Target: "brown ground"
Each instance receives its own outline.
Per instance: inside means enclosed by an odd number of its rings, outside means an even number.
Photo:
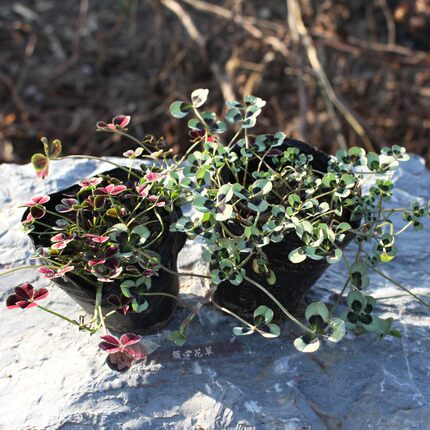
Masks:
[[[211,89],[210,107],[219,111],[224,98],[252,93],[270,102],[260,121],[259,131],[281,130],[333,152],[343,143],[377,148],[389,144],[399,144],[430,159],[430,2],[426,0],[356,0],[348,2],[340,0],[303,0],[299,2],[308,34],[301,33],[297,15],[293,16],[295,0],[212,0],[62,0],[0,0],[0,161],[27,162],[33,152],[40,149],[39,137],[62,138],[66,153],[87,153],[101,155],[120,155],[128,146],[112,137],[94,133],[97,120],[108,120],[116,114],[124,113],[133,115],[132,132],[141,138],[148,133],[166,136],[178,151],[186,145],[186,130],[182,123],[169,117],[168,106],[173,99],[184,98],[195,88],[204,87]],[[327,107],[324,96],[328,84],[321,86],[315,65],[308,62],[309,45],[304,44],[309,36],[317,48],[319,59],[335,91]],[[287,23],[287,1],[291,20]],[[333,100],[338,108],[330,110]]]

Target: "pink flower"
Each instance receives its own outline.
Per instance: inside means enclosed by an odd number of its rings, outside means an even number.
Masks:
[[[66,234],[60,233],[51,238],[51,242],[55,243],[51,246],[51,248],[61,250],[59,249],[64,249],[75,237],[75,235],[69,236],[64,235]]]
[[[47,195],[40,196],[36,196],[32,198],[30,202],[24,203],[22,206],[30,208],[26,220],[21,223],[26,224],[34,222],[35,220],[43,218],[46,213],[46,209],[43,204],[48,202],[51,198]]]
[[[99,250],[90,249],[84,259],[88,262],[88,267],[91,268],[100,264],[104,264],[107,260],[111,259],[115,256],[118,251],[118,247],[112,245],[103,250],[99,251]],[[117,261],[115,258],[115,262]]]
[[[144,359],[146,355],[137,344],[141,340],[141,336],[136,335],[132,333],[127,333],[122,335],[119,339],[111,335],[101,336],[102,341],[99,345],[100,348],[108,353],[107,362],[108,364],[113,370],[122,371],[128,370],[134,362]]]
[[[120,314],[124,315],[129,311],[130,303],[131,303],[133,299],[132,298],[128,298],[122,295],[119,296],[115,295],[110,295],[107,300],[110,304],[114,306],[116,312],[120,313]]]
[[[93,234],[85,234],[84,236],[88,238],[93,242],[102,244],[109,240],[109,237],[107,236],[101,236]]]
[[[122,115],[118,115],[113,118],[111,123],[106,124],[106,123],[101,121],[97,123],[97,128],[101,129],[104,128],[108,128],[113,130],[122,129],[126,127],[130,123],[131,117],[129,116]]]
[[[38,206],[42,205],[50,200],[50,196],[46,195],[42,195],[40,196],[36,196],[32,198],[30,202],[25,203],[21,206],[30,207]]]
[[[129,150],[123,153],[123,157],[124,156],[128,158],[132,158],[133,159],[139,157],[142,153],[144,148],[140,147],[135,150]]]
[[[96,193],[99,193],[107,195],[118,195],[125,191],[127,187],[123,185],[119,185],[109,184],[108,186],[99,188],[96,191]]]
[[[78,183],[81,187],[85,188],[87,187],[96,186],[102,182],[102,178],[93,177],[91,178],[84,179]]]
[[[166,202],[161,200],[160,199],[158,196],[152,195],[148,197],[148,200],[155,204],[157,207],[161,207],[165,206]]]
[[[48,290],[44,288],[38,290],[34,290],[33,285],[26,283],[22,285],[14,288],[14,294],[10,295],[7,299],[6,304],[7,308],[11,309],[18,308],[24,309],[33,307],[37,306],[36,301],[46,298],[48,294]]]
[[[65,213],[70,212],[75,210],[74,206],[79,204],[79,201],[73,198],[66,198],[68,199],[63,199],[61,200],[61,204],[59,204],[55,206],[55,210],[60,213]]]
[[[148,195],[149,191],[148,186],[144,185],[138,185],[136,188],[136,190],[141,197],[146,198]]]
[[[120,261],[113,256],[118,252],[118,247],[112,246],[105,250],[103,255],[98,255],[94,258],[90,258],[88,262],[88,266],[92,274],[96,277],[98,281],[103,282],[114,282],[114,278],[118,277],[122,273],[123,269],[120,265]]]
[[[26,224],[33,223],[35,220],[43,217],[44,213],[43,214],[43,215],[39,217],[35,217],[29,212],[26,218],[22,223],[22,224]]]
[[[91,268],[95,266],[100,264],[104,264],[106,261],[106,259],[104,258],[96,258],[88,261],[88,266]]]
[[[132,116],[121,115],[117,115],[119,116],[115,116],[112,120],[112,123],[108,124],[108,127],[111,128],[125,128],[130,123],[131,117]]]
[[[157,181],[161,179],[166,175],[155,172],[149,172],[143,177],[145,178],[147,182],[152,182]]]
[[[60,269],[55,268],[51,267],[44,266],[37,269],[40,274],[45,278],[50,279],[59,278],[65,275],[66,273],[74,270],[74,266],[66,266]]]

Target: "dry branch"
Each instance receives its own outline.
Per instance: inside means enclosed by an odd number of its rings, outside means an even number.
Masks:
[[[162,4],[176,15],[180,21],[190,37],[197,45],[199,47],[204,58],[209,62],[211,70],[220,87],[224,100],[232,100],[236,99],[233,87],[226,74],[222,70],[219,64],[212,61],[209,58],[207,50],[206,41],[201,32],[199,32],[187,11],[175,0],[161,0]]]
[[[345,139],[340,137],[340,124],[338,124],[334,110],[331,106],[335,106],[354,130],[360,137],[364,145],[368,151],[374,151],[375,149],[367,135],[365,130],[361,123],[359,122],[355,113],[347,104],[338,97],[319,60],[315,46],[311,37],[303,21],[300,6],[297,0],[287,0],[287,4],[289,9],[289,13],[293,14],[291,21],[295,23],[298,32],[307,54],[308,60],[312,67],[317,77],[323,92],[330,103],[326,103],[327,109],[335,126],[338,133],[338,140],[342,147],[347,147]]]

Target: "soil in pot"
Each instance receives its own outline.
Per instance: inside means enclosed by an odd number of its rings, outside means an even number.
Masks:
[[[303,243],[294,231],[284,236],[283,241],[277,243],[271,242],[263,248],[269,260],[270,267],[276,274],[276,285],[269,285],[265,277],[255,273],[252,268],[251,260],[245,266],[247,276],[260,284],[272,294],[290,311],[295,311],[300,301],[329,266],[326,260],[313,260],[308,258],[301,263],[293,263],[289,260],[288,256],[291,251],[303,245]],[[236,286],[226,281],[219,284],[213,298],[215,303],[232,311],[252,323],[254,310],[261,305],[266,305],[274,311],[276,318],[284,318],[284,314],[268,295],[246,280]],[[316,170],[323,172],[327,171],[329,156],[316,148],[303,142],[287,138],[279,149],[284,150],[289,147],[297,147],[301,153],[313,155],[312,167]],[[343,242],[339,245],[343,250],[355,236],[351,233],[347,233]],[[350,222],[350,211],[345,211],[345,215],[341,221],[349,222],[354,227],[358,227],[359,221]],[[251,173],[256,167],[258,162],[251,159],[248,167]]]
[[[130,311],[125,314],[115,312],[105,320],[105,325],[111,330],[121,332],[132,332],[138,334],[149,334],[166,325],[173,315],[178,301],[173,298],[161,295],[166,294],[177,296],[179,291],[179,281],[178,276],[160,269],[157,276],[153,276],[149,293],[162,293],[158,295],[145,296],[149,306],[145,311],[138,313]],[[185,234],[168,231],[168,225],[176,221],[182,214],[178,207],[175,212],[169,213],[166,210],[163,219],[167,227],[166,232],[152,248],[160,255],[162,265],[173,271],[177,271],[177,257],[185,242]],[[90,317],[93,315],[96,295],[96,287],[85,281],[72,271],[61,278],[51,280],[79,304]],[[121,296],[120,284],[125,280],[104,283],[101,307],[104,315],[110,312],[116,308],[109,300],[114,296]],[[54,212],[56,205],[60,203],[65,194],[71,194],[81,187],[74,185],[64,190],[49,195],[51,200],[44,205],[48,210]],[[50,246],[49,235],[41,235],[31,232],[29,235],[35,248],[42,246]],[[101,174],[117,178],[126,183],[128,174],[124,170],[117,168]],[[47,214],[42,221],[49,225],[54,225],[54,216]],[[28,215],[28,209],[24,214],[23,219]]]

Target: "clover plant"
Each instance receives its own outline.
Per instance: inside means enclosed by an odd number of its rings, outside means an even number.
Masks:
[[[105,327],[105,322],[116,312],[123,314],[145,312],[149,306],[148,297],[158,293],[150,291],[153,281],[164,268],[158,250],[168,234],[172,218],[170,214],[183,204],[184,186],[179,177],[176,166],[172,161],[164,140],[148,136],[142,141],[128,135],[126,128],[131,118],[120,114],[108,124],[100,122],[96,125],[99,131],[111,132],[130,137],[138,147],[125,151],[124,156],[133,160],[128,168],[108,160],[103,160],[117,167],[115,175],[106,173],[83,179],[62,195],[57,204],[50,203],[51,195],[36,196],[22,205],[28,213],[22,224],[25,232],[38,239],[38,245],[33,256],[39,263],[29,267],[36,268],[42,277],[52,280],[66,276],[97,291],[93,318],[88,320],[83,315],[76,321],[39,304],[49,294],[46,288],[36,290],[28,283],[16,288],[5,304],[9,309],[38,307],[67,321],[92,334]],[[128,333],[115,342],[111,335],[106,334],[100,348],[112,354],[108,362],[122,370],[135,360],[144,357],[134,348],[135,356],[118,346],[134,344],[139,336]],[[55,140],[51,143],[43,137],[44,154],[33,155],[32,162],[38,177],[45,178],[53,161],[61,160],[61,141]],[[103,312],[101,305],[102,297],[111,305],[112,312]],[[106,335],[111,345],[117,344],[118,349],[107,348],[106,343]],[[74,158],[97,158],[84,156],[68,156]],[[104,292],[109,285],[115,286]],[[148,159],[152,163],[141,163]],[[10,273],[20,268],[5,272]]]
[[[391,328],[392,319],[381,319],[375,315],[376,300],[365,293],[369,283],[369,271],[375,271],[386,277],[377,267],[395,258],[397,254],[396,238],[411,227],[417,230],[422,229],[422,218],[429,215],[429,204],[417,201],[408,208],[393,208],[387,204],[393,193],[393,174],[401,162],[408,159],[405,149],[398,146],[383,149],[378,154],[356,147],[339,151],[331,158],[325,171],[312,167],[313,156],[302,152],[296,147],[285,146],[286,135],[282,132],[271,134],[252,134],[252,129],[266,103],[258,97],[248,96],[241,101],[227,102],[224,119],[218,119],[215,113],[201,111],[209,92],[203,89],[194,91],[190,101],[176,101],[171,106],[171,114],[177,119],[194,116],[187,121],[194,144],[200,141],[200,148],[189,155],[183,172],[193,185],[192,214],[181,217],[171,228],[185,233],[192,239],[199,237],[203,244],[203,258],[209,263],[211,283],[216,286],[225,281],[235,286],[247,281],[266,293],[288,318],[292,319],[305,333],[294,342],[294,346],[302,352],[316,351],[322,337],[336,343],[344,336],[346,328],[360,334],[366,332],[398,336],[398,331]],[[301,245],[291,251],[288,257],[292,263],[306,264],[306,260],[324,260],[330,264],[345,262],[348,269],[345,285],[340,287],[338,301],[329,309],[324,303],[311,303],[306,310],[304,323],[294,316],[262,285],[254,280],[253,273],[264,276],[269,285],[275,285],[277,280],[265,248],[269,243],[288,240],[294,233],[300,240]],[[272,323],[273,311],[261,305],[254,312],[254,325],[227,309],[221,309],[234,316],[246,326],[233,329],[236,336],[257,332],[267,337],[280,335],[279,325]],[[353,235],[358,246],[354,259],[350,262],[341,249],[347,235]],[[185,341],[189,320],[171,337],[181,342]],[[406,224],[397,230],[392,217],[401,213]],[[337,316],[337,307],[341,302],[351,308]],[[371,182],[371,186],[366,189],[362,185]],[[427,308],[428,303],[416,296]],[[393,280],[401,289],[408,289]],[[260,329],[263,320],[266,330]],[[229,123],[233,130],[226,130]]]
[[[126,132],[131,117],[119,115],[109,123],[98,122],[97,131],[114,133],[131,139],[136,147],[123,152],[131,162],[129,168],[105,159],[123,172],[123,179],[105,174],[83,179],[51,209],[49,195],[36,196],[22,205],[29,211],[22,225],[26,232],[43,238],[44,244],[37,248],[34,257],[42,263],[9,270],[5,274],[27,267],[37,268],[42,277],[52,279],[72,276],[85,282],[97,291],[93,318],[75,320],[39,304],[48,294],[46,287],[36,290],[28,282],[16,288],[5,304],[9,309],[39,308],[91,333],[105,328],[105,320],[114,313],[140,313],[147,310],[153,280],[163,271],[177,273],[162,265],[157,247],[170,231],[184,233],[191,239],[199,239],[202,244],[202,257],[209,264],[210,274],[178,273],[182,276],[198,276],[210,282],[210,288],[170,338],[180,345],[186,341],[190,324],[206,302],[212,301],[214,306],[236,318],[241,324],[232,330],[236,336],[258,333],[268,339],[280,336],[279,312],[294,322],[302,332],[292,343],[299,351],[310,352],[317,350],[323,339],[335,343],[340,341],[348,330],[358,335],[365,333],[399,336],[399,330],[392,328],[393,318],[382,319],[377,314],[377,300],[369,294],[371,271],[384,277],[429,308],[428,302],[388,276],[378,267],[395,259],[398,253],[396,238],[411,228],[418,230],[423,228],[422,218],[430,215],[429,202],[416,201],[406,208],[393,208],[390,200],[394,191],[393,175],[401,162],[408,159],[405,149],[398,146],[383,149],[378,154],[355,147],[339,151],[321,168],[312,154],[287,144],[287,136],[282,132],[271,134],[253,134],[252,130],[266,102],[256,96],[247,96],[241,101],[227,101],[224,119],[202,109],[208,97],[208,89],[198,89],[193,92],[189,101],[176,101],[169,107],[174,118],[187,118],[191,145],[184,156],[173,156],[165,141],[149,136],[141,141]],[[287,256],[292,265],[318,261],[328,264],[345,263],[347,271],[334,304],[309,303],[303,317],[292,314],[258,279],[264,278],[266,285],[282,288],[266,249],[269,244],[288,242],[293,236],[298,244]],[[235,287],[244,283],[251,284],[269,297],[274,306],[258,305],[249,320],[215,302],[214,293],[224,281]],[[106,332],[99,347],[108,353],[108,365],[117,370],[127,370],[134,362],[144,358],[145,354],[139,347],[140,336],[128,332],[117,338]],[[61,160],[61,141],[42,138],[44,152],[33,155],[32,162],[38,177],[46,178],[53,163]],[[105,315],[100,306],[105,285],[116,285],[116,293],[109,297],[113,310]],[[191,204],[192,210],[172,223],[170,214],[183,204]],[[353,237],[357,250],[352,260],[344,254],[343,249]],[[404,222],[400,227],[395,225],[394,218],[400,214]],[[98,158],[75,155],[67,158]]]

